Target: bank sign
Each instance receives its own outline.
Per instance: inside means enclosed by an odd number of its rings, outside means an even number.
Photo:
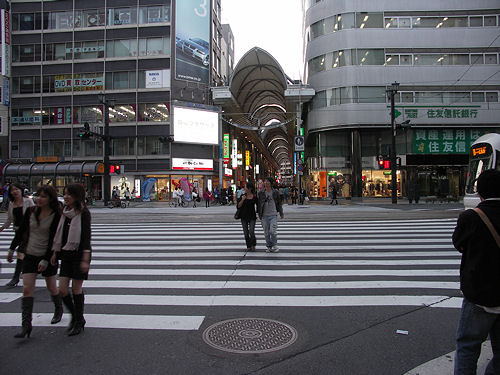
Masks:
[[[474,141],[485,133],[484,131],[475,129],[414,129],[414,145],[413,152],[416,154],[468,154],[470,146]]]

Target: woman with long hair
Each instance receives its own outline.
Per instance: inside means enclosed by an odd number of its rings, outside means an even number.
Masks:
[[[255,225],[256,223],[256,208],[258,204],[258,200],[255,192],[255,188],[253,183],[249,182],[246,185],[246,190],[244,194],[243,192],[238,200],[238,209],[240,209],[240,218],[244,233],[247,251],[255,251],[256,247]]]
[[[34,206],[33,200],[24,196],[24,187],[17,183],[11,183],[8,188],[8,197],[9,201],[8,210],[8,216],[6,221],[0,228],[0,232],[9,228],[12,223],[13,225],[14,232],[17,232],[22,222],[24,214],[28,208]],[[24,256],[21,248],[17,253],[16,265],[13,277],[5,286],[14,287],[18,285],[22,269],[22,263]],[[11,247],[12,251],[9,250],[9,253],[7,257],[7,262],[12,263],[15,248]]]
[[[22,330],[13,337],[20,338],[29,337],[32,330],[32,313],[34,300],[33,296],[38,272],[45,276],[46,286],[50,293],[55,306],[55,312],[50,324],[55,324],[61,321],[63,312],[62,303],[56,281],[57,265],[48,264],[52,254],[52,244],[60,216],[60,207],[55,188],[46,184],[38,189],[36,195],[36,206],[28,209],[23,217],[23,221],[14,238],[10,247],[12,251],[19,245],[24,246],[23,277],[22,318]]]
[[[64,188],[64,208],[56,232],[52,248],[54,252],[51,259],[53,265],[57,264],[57,259],[61,260],[59,279],[59,288],[64,304],[71,313],[72,317],[68,330],[68,336],[79,335],[85,327],[84,308],[83,280],[87,280],[90,266],[91,254],[91,216],[85,202],[85,190],[81,184],[70,184]],[[69,293],[70,280],[72,295]]]

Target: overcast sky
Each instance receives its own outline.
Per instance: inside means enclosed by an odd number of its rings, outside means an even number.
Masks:
[[[298,79],[302,77],[302,13],[301,0],[222,0],[222,23],[230,25],[235,39],[235,62],[237,63],[248,50],[254,47],[259,47],[267,51],[278,61],[287,75],[293,79]]]

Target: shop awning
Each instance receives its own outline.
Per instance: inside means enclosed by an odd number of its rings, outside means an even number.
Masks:
[[[59,162],[57,163],[32,163],[28,164],[8,163],[2,168],[3,177],[17,177],[21,176],[25,177],[38,176],[64,176],[71,175],[73,176],[78,175],[82,176],[86,174],[95,175],[104,175],[104,166],[102,162],[94,162],[96,161],[89,162],[85,161],[80,163]]]

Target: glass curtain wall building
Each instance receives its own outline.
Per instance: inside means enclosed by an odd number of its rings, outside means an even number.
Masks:
[[[184,12],[176,20],[176,2],[169,0],[105,0],[17,1],[13,0],[11,12],[12,50],[10,160],[24,163],[41,162],[66,162],[103,161],[103,142],[96,138],[79,137],[78,133],[85,123],[90,124],[91,130],[102,132],[104,121],[104,108],[99,93],[115,103],[109,110],[110,134],[112,138],[110,163],[123,165],[122,175],[112,177],[111,186],[118,185],[122,190],[127,186],[139,194],[145,180],[155,178],[154,190],[154,198],[168,198],[173,183],[185,177],[203,189],[216,170],[173,169],[173,159],[182,164],[188,159],[213,160],[216,146],[169,142],[167,137],[175,136],[171,122],[172,107],[177,103],[193,105],[209,104],[208,87],[220,79],[220,0],[209,1],[197,11],[207,21],[202,25],[195,24]],[[85,182],[97,198],[102,195],[102,176],[85,175]],[[57,177],[57,187],[78,178],[61,175]],[[40,176],[39,180],[27,181],[31,186],[52,180],[48,177]],[[195,72],[179,74],[186,65],[195,66]],[[198,26],[204,36],[195,40],[194,35]]]
[[[390,124],[390,102],[386,90],[395,82],[400,83],[395,97],[397,124],[410,120],[411,130],[398,132],[396,151],[398,159],[398,196],[406,196],[409,188],[417,186],[422,196],[438,196],[454,198],[463,196],[469,145],[483,133],[500,131],[500,109],[499,100],[500,78],[497,73],[500,67],[500,8],[491,1],[475,1],[472,8],[471,1],[422,1],[404,4],[399,1],[368,1],[348,2],[336,0],[308,0],[304,2],[305,81],[317,91],[307,114],[309,169],[307,187],[312,197],[326,197],[330,184],[335,184],[339,193],[346,197],[391,197],[391,174],[387,164],[377,162],[390,154],[391,137]]]

